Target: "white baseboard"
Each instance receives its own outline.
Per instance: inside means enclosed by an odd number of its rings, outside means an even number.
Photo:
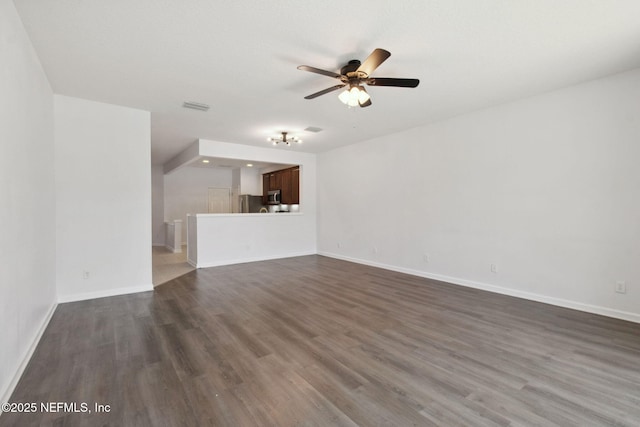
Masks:
[[[0,395],[0,403],[10,402],[11,395],[12,395],[33,354],[57,307],[57,303],[54,303],[50,308],[43,319],[42,323],[26,353],[25,353],[15,374],[5,391],[4,389]],[[2,412],[0,409],[0,416]]]
[[[155,290],[152,283],[147,285],[142,285],[138,286],[117,288],[99,291],[77,294],[58,296],[58,303],[64,303],[71,302],[94,299],[114,296],[151,291]]]
[[[272,256],[264,256],[260,257],[246,258],[230,260],[225,260],[217,262],[201,263],[194,265],[193,261],[188,260],[189,264],[197,268],[205,268],[245,263],[263,261],[288,258],[302,256],[314,255],[318,252],[314,251],[304,251],[302,252],[291,253],[285,254],[280,254]]]
[[[581,311],[605,316],[628,321],[636,323],[640,323],[640,314],[613,309],[607,307],[597,306],[529,292],[512,289],[475,281],[448,276],[430,273],[418,270],[395,266],[362,259],[345,256],[329,252],[318,251],[318,255],[320,255],[342,260],[375,267],[421,277],[440,281],[515,297]]]

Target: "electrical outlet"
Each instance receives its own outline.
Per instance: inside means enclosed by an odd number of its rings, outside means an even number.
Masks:
[[[339,248],[343,247],[342,246],[341,242],[337,242],[337,247]]]
[[[378,249],[377,246],[373,246],[373,250],[372,248],[374,254],[377,254],[378,253]]]
[[[85,280],[90,278],[90,272],[88,271],[83,271],[83,279],[85,279]]]
[[[497,273],[498,271],[497,265],[495,264],[491,264],[490,269],[492,273]]]
[[[618,293],[624,294],[627,292],[626,283],[625,281],[617,281],[615,285],[615,292]]]
[[[429,254],[425,253],[423,256],[423,260],[425,263],[429,263],[430,261],[430,259]]]

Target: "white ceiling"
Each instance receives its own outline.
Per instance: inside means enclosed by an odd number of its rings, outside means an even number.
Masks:
[[[640,66],[640,0],[397,0],[338,1],[274,0],[197,1],[163,0],[14,0],[55,93],[152,111],[152,163],[161,164],[199,138],[267,147],[266,136],[285,130],[300,134],[305,144],[275,148],[319,152],[471,111]],[[374,76],[418,78],[422,81],[417,89],[368,87],[374,105],[365,109],[348,109],[337,100],[338,91],[310,101],[302,97],[336,84],[335,79],[297,70],[300,64],[336,71],[350,59],[364,59],[374,48],[388,49],[393,55],[375,71]],[[209,113],[182,109],[183,100],[211,104]],[[300,132],[309,125],[325,129],[319,134]]]

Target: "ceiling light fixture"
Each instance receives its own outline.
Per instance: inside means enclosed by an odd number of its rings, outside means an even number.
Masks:
[[[345,89],[339,96],[340,101],[352,108],[358,106],[364,108],[372,105],[370,97],[362,85],[402,87],[415,88],[419,83],[419,79],[393,78],[384,78],[372,77],[372,73],[386,60],[391,56],[390,52],[383,49],[377,48],[362,62],[356,59],[350,60],[346,65],[341,68],[339,73],[338,73],[304,65],[296,67],[300,70],[319,74],[340,80],[341,83],[331,87],[304,97],[306,99],[312,99],[341,89]]]
[[[249,167],[253,167],[253,164],[251,163],[247,163],[246,166]]]
[[[207,164],[210,163],[210,161],[206,159],[202,160],[202,164],[203,163]]]
[[[287,144],[285,145],[290,146],[291,142],[299,143],[299,144],[303,142],[301,139],[295,136],[288,136],[288,132],[281,132],[281,136],[273,137],[269,137],[267,140],[275,145],[282,143]]]
[[[350,107],[355,107],[363,104],[369,101],[370,97],[368,93],[364,89],[364,88],[358,85],[354,85],[349,88],[350,89],[346,89],[338,95],[339,100]]]

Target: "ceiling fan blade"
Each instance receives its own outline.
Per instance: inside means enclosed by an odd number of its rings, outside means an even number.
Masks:
[[[363,72],[367,77],[371,75],[375,69],[379,67],[386,59],[390,57],[391,53],[383,49],[376,48],[367,58],[360,66],[357,70],[357,72]]]
[[[372,105],[371,99],[368,99],[367,101],[363,103],[359,103],[360,107],[365,108],[363,107],[368,107]]]
[[[297,69],[323,75],[336,78],[340,78],[342,76],[341,75],[334,72],[324,70],[304,65],[299,65]]]
[[[313,99],[320,96],[331,92],[339,89],[347,85],[343,84],[340,84],[323,90],[304,97],[304,99]]]
[[[366,85],[375,86],[384,86],[405,87],[414,88],[419,85],[419,79],[393,78],[370,78],[365,81]]]

